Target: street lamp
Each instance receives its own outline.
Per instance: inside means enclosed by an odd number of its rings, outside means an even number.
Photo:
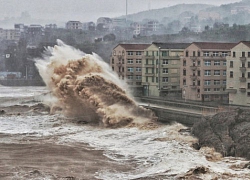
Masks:
[[[161,81],[160,76],[160,68],[161,64],[160,59],[160,51],[161,47],[157,47],[159,48],[158,51],[158,57],[159,55],[158,62],[158,82],[159,96],[160,96],[161,89],[160,84],[161,86],[160,81]]]

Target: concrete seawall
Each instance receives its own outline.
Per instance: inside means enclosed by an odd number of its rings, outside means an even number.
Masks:
[[[7,86],[45,86],[44,82],[40,80],[32,80],[18,79],[14,79],[12,80],[0,80],[0,85]]]

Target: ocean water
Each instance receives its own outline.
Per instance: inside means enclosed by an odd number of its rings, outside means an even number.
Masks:
[[[109,128],[97,125],[81,124],[76,123],[60,114],[43,114],[39,115],[30,113],[18,116],[14,115],[4,116],[0,116],[0,134],[8,135],[7,138],[0,138],[0,143],[21,143],[25,136],[31,137],[35,140],[53,138],[52,142],[59,145],[72,146],[77,147],[77,144],[87,144],[90,149],[102,150],[103,154],[109,159],[122,164],[124,163],[133,165],[133,169],[125,172],[121,171],[117,171],[107,168],[98,172],[95,172],[93,176],[97,179],[173,179],[177,179],[183,177],[189,177],[188,172],[199,167],[203,167],[207,169],[207,173],[198,173],[194,176],[203,179],[211,179],[215,178],[222,179],[250,179],[249,169],[245,168],[240,168],[240,165],[247,162],[245,159],[229,157],[219,159],[215,161],[210,161],[206,159],[207,154],[203,151],[199,151],[192,148],[191,144],[197,140],[189,134],[179,132],[180,129],[185,129],[186,127],[180,124],[165,125],[161,125],[157,128],[122,127],[118,128]],[[23,96],[30,97],[40,96],[48,91],[43,87],[0,87],[0,93],[1,95],[7,92],[14,98],[24,101]],[[38,102],[31,102],[32,105]],[[44,179],[50,179],[49,177]]]

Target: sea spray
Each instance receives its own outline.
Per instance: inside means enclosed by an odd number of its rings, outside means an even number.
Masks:
[[[42,78],[51,92],[52,97],[57,98],[50,102],[51,110],[60,108],[66,116],[77,118],[89,122],[101,122],[104,126],[115,127],[127,125],[131,123],[147,123],[155,119],[153,112],[144,108],[138,106],[131,96],[128,95],[126,90],[127,88],[125,83],[118,78],[118,77],[102,59],[95,54],[92,55],[83,53],[83,52],[65,44],[62,41],[58,40],[58,45],[52,47],[48,47],[45,52],[42,59],[36,60],[36,65]]]

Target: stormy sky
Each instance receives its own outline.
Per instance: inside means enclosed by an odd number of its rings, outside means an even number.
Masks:
[[[92,21],[96,21],[97,18],[101,16],[111,17],[115,17],[126,14],[126,0],[0,0],[0,5],[1,9],[0,14],[0,20],[6,17],[19,17],[22,12],[26,11],[30,14],[32,18],[37,19],[41,19],[61,21],[76,20],[83,22]],[[161,8],[183,3],[188,4],[196,3],[203,4],[207,4],[218,5],[231,3],[235,2],[239,2],[241,0],[177,0],[128,0],[128,14],[134,13],[151,9]]]

